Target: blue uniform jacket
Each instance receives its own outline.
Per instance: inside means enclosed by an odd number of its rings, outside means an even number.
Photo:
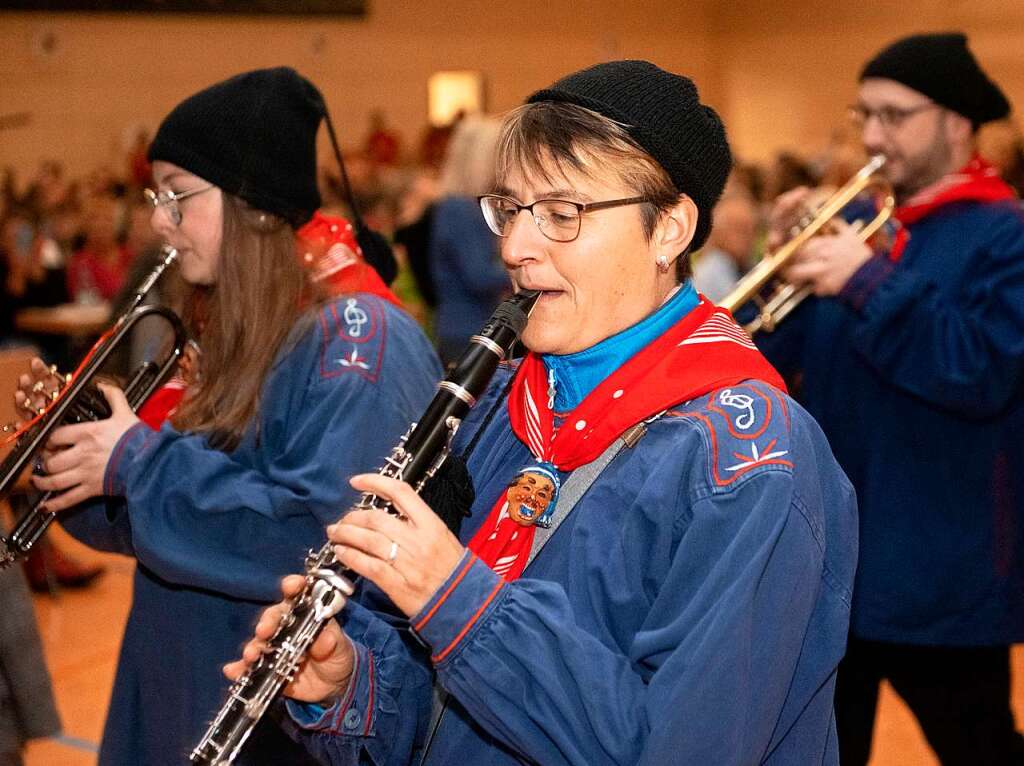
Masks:
[[[140,424],[126,433],[114,450],[105,475],[110,502],[84,507],[61,518],[69,532],[93,547],[132,555],[137,559],[134,593],[101,749],[100,763],[121,766],[182,765],[223,701],[228,684],[220,669],[250,636],[262,603],[279,600],[279,578],[300,568],[306,551],[323,543],[325,525],[337,520],[357,495],[347,484],[351,474],[375,469],[430,399],[440,372],[433,350],[413,320],[388,302],[366,293],[341,297],[306,317],[272,368],[262,390],[259,414],[236,450],[229,454],[210,448],[202,436],[181,434],[167,424],[157,433]],[[240,762],[276,763],[272,754],[249,748]]]
[[[758,344],[783,375],[803,370],[803,403],[822,426],[839,461],[857,490],[861,529],[861,552],[854,598],[852,633],[859,638],[909,644],[966,646],[1007,644],[1024,640],[1024,462],[1018,440],[1024,428],[1024,212],[1013,202],[990,204],[963,202],[944,206],[909,228],[910,238],[901,260],[894,265],[881,253],[856,273],[838,298],[808,301],[773,334],[758,336]]]
[[[623,450],[605,470],[519,580],[507,583],[469,554],[412,622],[425,646],[420,646],[400,624],[372,609],[378,601],[370,590],[341,613],[345,628],[356,644],[358,662],[347,694],[314,721],[309,707],[288,703],[294,719],[304,727],[296,733],[320,759],[335,764],[418,764],[429,719],[433,675],[451,696],[425,764],[753,764],[837,764],[832,700],[836,667],[844,652],[856,555],[856,512],[853,492],[814,421],[788,397],[762,383],[750,382],[687,402],[657,420],[635,447]],[[478,498],[460,536],[469,541],[514,473],[534,460],[509,427],[506,405],[495,402],[510,373],[505,369],[463,427],[457,447],[464,446],[493,406],[498,409],[468,461]]]

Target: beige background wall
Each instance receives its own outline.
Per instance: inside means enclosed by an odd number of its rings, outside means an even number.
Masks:
[[[991,77],[1003,87],[1014,106],[1024,110],[1024,3],[1019,0],[898,0],[890,3],[877,0],[846,0],[830,3],[789,0],[777,2],[742,0],[733,4],[722,3],[711,15],[711,49],[718,75],[723,109],[734,145],[749,159],[764,160],[783,147],[810,154],[824,147],[833,125],[844,118],[845,108],[856,99],[856,77],[867,58],[894,39],[917,32],[958,30],[967,31],[971,48]]]
[[[476,69],[486,74],[490,109],[498,112],[519,103],[527,93],[574,69],[608,58],[641,57],[695,77],[707,99],[722,111],[739,155],[764,160],[783,147],[811,154],[821,149],[855,93],[854,78],[864,58],[890,39],[909,32],[959,27],[969,31],[975,51],[1015,102],[1024,106],[1024,4],[1016,0],[905,0],[899,3],[862,0],[822,11],[821,4],[802,0],[716,2],[525,0],[509,3],[474,0],[370,0],[370,13],[362,19],[54,14],[1,13],[0,21],[0,116],[29,112],[31,124],[0,131],[0,163],[29,174],[41,158],[61,158],[74,175],[102,163],[118,163],[134,126],[153,125],[182,97],[207,84],[246,68],[292,64],[323,88],[346,146],[359,145],[371,110],[382,106],[409,145],[426,123],[426,77],[440,69]]]
[[[709,72],[706,24],[702,12],[680,11],[680,2],[668,0],[612,12],[619,4],[599,3],[597,13],[569,0],[518,0],[513,3],[472,0],[371,0],[371,13],[362,20],[259,17],[213,19],[203,16],[167,16],[0,14],[4,44],[0,53],[0,114],[31,111],[32,125],[0,132],[0,162],[33,168],[37,158],[62,155],[72,171],[86,169],[102,158],[118,157],[126,129],[135,122],[155,125],[179,99],[212,82],[248,68],[289,63],[322,88],[345,145],[358,145],[374,107],[385,107],[391,125],[399,128],[408,143],[414,141],[426,123],[427,76],[440,69],[477,69],[486,75],[491,110],[505,110],[517,104],[529,92],[574,69],[604,59],[631,56],[649,58],[702,77]],[[58,45],[51,56],[39,52],[39,39],[53,33]],[[662,22],[652,26],[652,15]]]

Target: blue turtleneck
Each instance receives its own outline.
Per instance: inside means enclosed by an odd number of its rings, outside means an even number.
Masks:
[[[554,407],[555,411],[564,413],[572,410],[592,391],[616,369],[672,326],[699,304],[699,298],[691,283],[686,281],[653,313],[636,324],[606,339],[587,349],[568,355],[543,355],[542,359],[548,372],[549,385],[553,374],[556,393]]]

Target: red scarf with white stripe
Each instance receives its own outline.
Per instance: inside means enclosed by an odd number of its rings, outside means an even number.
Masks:
[[[316,211],[310,221],[296,231],[298,253],[301,261],[310,270],[313,281],[322,284],[327,294],[331,296],[355,292],[372,293],[400,307],[401,303],[379,276],[376,271],[364,258],[351,223],[340,217],[326,216]]]
[[[676,405],[723,387],[756,378],[784,391],[784,381],[728,313],[702,297],[699,304],[671,328],[639,352],[605,379],[556,427],[554,414],[547,405],[547,372],[540,355],[530,352],[519,366],[508,400],[511,428],[538,461],[550,462],[561,471],[570,471],[595,459],[629,428]],[[522,574],[533,539],[535,527],[518,525],[507,517],[506,493],[501,493],[490,514],[468,546],[490,567],[510,581]]]
[[[891,262],[898,262],[910,238],[908,227],[926,217],[939,208],[953,202],[970,201],[991,202],[1014,199],[1016,195],[1012,188],[1002,180],[997,169],[978,155],[974,155],[968,164],[957,172],[947,174],[931,185],[920,191],[895,210],[893,216],[901,225],[895,237],[889,256]]]

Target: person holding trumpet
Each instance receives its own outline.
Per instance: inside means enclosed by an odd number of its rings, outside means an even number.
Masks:
[[[456,538],[407,484],[373,474],[355,477],[352,485],[390,499],[406,520],[378,512],[352,511],[327,530],[340,562],[365,578],[362,587],[320,636],[287,693],[294,732],[322,760],[338,764],[492,764],[837,763],[832,702],[835,669],[843,652],[856,550],[855,499],[815,423],[784,392],[781,380],[728,315],[697,294],[689,280],[687,252],[703,243],[732,161],[722,124],[690,80],[639,60],[594,65],[536,93],[506,117],[499,146],[497,190],[480,198],[485,220],[500,240],[503,263],[517,288],[543,291],[521,338],[530,353],[501,369],[460,430],[453,450],[467,455],[478,499]],[[225,669],[236,679],[265,647],[285,607],[266,610],[242,659]],[[448,697],[432,709],[432,684]]]
[[[99,757],[102,766],[181,764],[221,702],[220,666],[235,654],[263,603],[275,600],[278,580],[311,548],[322,544],[324,526],[357,497],[344,478],[377,465],[430,399],[441,369],[427,338],[364,261],[342,221],[318,214],[316,136],[327,109],[317,88],[290,67],[251,71],[225,80],[186,98],[164,119],[149,150],[157,190],[150,193],[153,227],[179,254],[181,276],[188,285],[183,320],[199,346],[187,389],[166,423],[156,431],[134,415],[120,389],[102,386],[113,413],[107,420],[60,427],[53,433],[36,487],[62,492],[47,503],[70,533],[94,547],[132,555],[136,560],[133,598]],[[248,763],[301,763],[302,752],[273,726],[257,734]],[[21,383],[18,402],[42,405],[32,387],[46,372],[38,362]],[[322,280],[344,285],[349,291],[329,296]]]
[[[879,682],[888,679],[916,716],[942,764],[1017,764],[1023,751],[1009,706],[1009,645],[1024,639],[1024,461],[1018,440],[1024,420],[1024,214],[1013,192],[975,151],[975,135],[980,125],[1006,116],[1010,107],[1000,88],[983,73],[961,33],[916,35],[896,41],[872,58],[863,69],[854,114],[860,120],[865,150],[886,160],[881,172],[895,192],[897,232],[890,245],[876,250],[861,242],[854,227],[838,219],[836,232],[814,238],[797,252],[784,276],[791,283],[810,286],[814,294],[773,332],[756,335],[759,346],[784,374],[803,372],[803,403],[823,427],[839,461],[856,487],[860,512],[861,550],[853,602],[850,644],[839,674],[836,703],[842,764],[854,766],[868,761]],[[780,242],[807,189],[781,196],[773,212],[773,237]]]

